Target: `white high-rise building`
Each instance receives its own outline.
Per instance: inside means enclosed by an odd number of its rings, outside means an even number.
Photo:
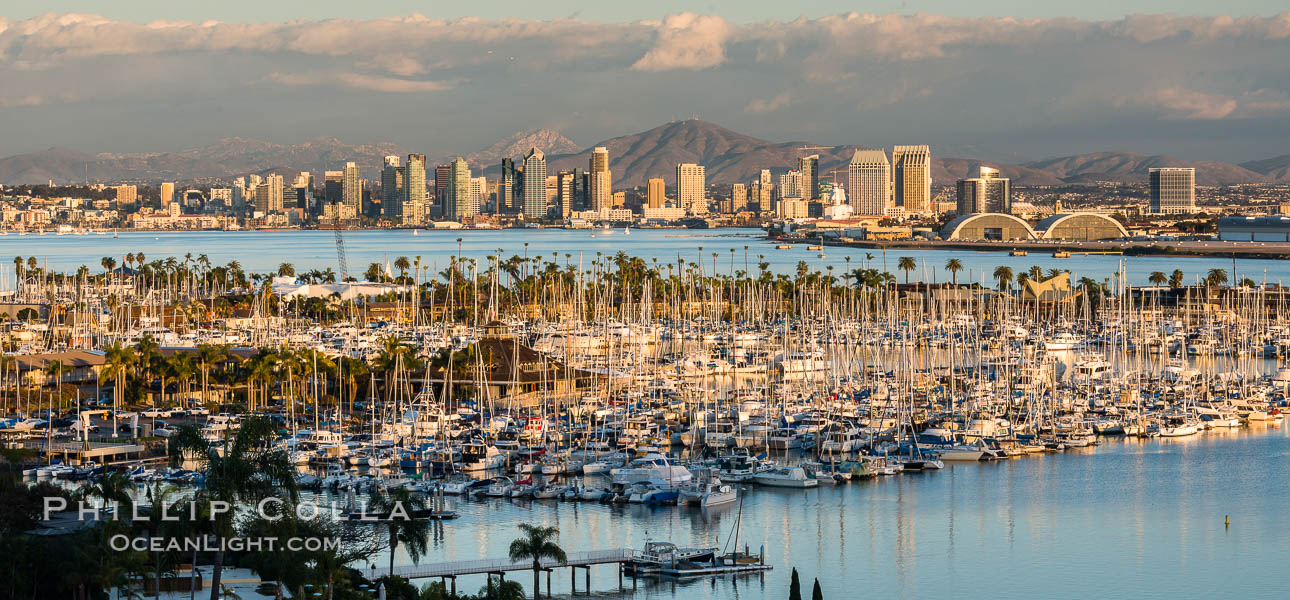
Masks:
[[[466,161],[460,155],[450,164],[450,168],[443,215],[445,219],[457,220],[477,215],[479,211],[478,198],[472,192],[472,183],[473,177]]]
[[[1195,212],[1195,168],[1151,168],[1149,172],[1150,194],[1150,212],[1159,214]]]
[[[358,166],[353,162],[347,162],[343,170],[342,187],[342,200],[344,204],[355,209],[356,215],[361,205],[362,197],[362,185]]]
[[[175,201],[175,184],[172,182],[162,182],[160,189],[160,206],[162,209],[169,210],[169,205]]]
[[[534,221],[546,218],[547,214],[546,204],[547,200],[547,166],[544,153],[533,147],[524,157],[523,166],[523,214],[526,220]]]
[[[930,151],[928,145],[916,145],[912,146],[895,146],[892,157],[894,202],[901,207],[905,214],[929,214],[935,212],[931,200],[930,185],[931,181],[930,170]]]
[[[683,209],[689,214],[707,214],[707,204],[705,196],[706,190],[706,178],[704,166],[691,163],[683,163],[676,166],[677,193],[678,206]]]
[[[848,181],[847,190],[850,202],[856,214],[870,216],[885,215],[890,204],[891,190],[890,164],[884,150],[856,150],[848,166]]]

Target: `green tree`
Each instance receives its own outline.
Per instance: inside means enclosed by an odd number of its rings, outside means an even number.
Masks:
[[[1175,269],[1171,274],[1169,278],[1169,285],[1174,288],[1182,287],[1185,275],[1181,269]]]
[[[799,575],[795,566],[792,570],[789,594],[789,600],[801,600],[801,593]]]
[[[950,258],[945,265],[945,269],[951,273],[953,285],[957,286],[957,274],[963,270],[963,266],[960,260],[956,258]]]
[[[914,258],[905,256],[898,259],[898,269],[905,271],[905,283],[909,284],[909,275],[911,271],[918,267]]]
[[[195,425],[182,425],[170,441],[169,452],[172,464],[178,465],[186,461],[195,461],[204,472],[206,490],[211,500],[234,506],[241,502],[256,502],[285,493],[291,504],[295,503],[298,490],[293,466],[282,449],[275,446],[277,431],[272,422],[264,417],[252,417],[245,420],[231,437],[226,433],[218,447],[205,439],[200,428]],[[215,515],[214,532],[218,546],[215,552],[211,581],[211,600],[217,600],[219,592],[224,559],[224,540],[234,536],[232,510]]]
[[[395,550],[402,544],[413,563],[417,564],[426,553],[428,548],[427,543],[430,531],[430,524],[428,520],[415,518],[415,513],[426,508],[424,496],[413,496],[407,489],[397,488],[389,491],[388,495],[374,494],[372,505],[373,512],[386,515],[388,530],[389,558],[389,574],[393,576]]]
[[[1009,267],[1005,265],[1000,265],[994,269],[993,274],[994,279],[996,280],[1000,291],[1006,291],[1010,289],[1013,278],[1013,270]]]
[[[812,600],[823,600],[823,596],[820,584],[819,583],[818,578],[815,578],[812,594]]]
[[[540,598],[540,582],[539,575],[542,569],[541,560],[550,559],[562,564],[566,562],[567,558],[565,551],[553,540],[558,536],[558,528],[548,526],[537,526],[526,523],[520,523],[519,528],[523,532],[523,536],[512,541],[509,547],[508,556],[513,562],[532,561],[533,575],[533,596],[535,600]]]
[[[1164,272],[1158,271],[1154,271],[1149,275],[1148,280],[1151,284],[1158,287],[1165,285],[1168,281],[1168,276]]]
[[[1225,269],[1217,268],[1210,269],[1205,279],[1206,285],[1215,287],[1225,285],[1228,281],[1228,275]]]

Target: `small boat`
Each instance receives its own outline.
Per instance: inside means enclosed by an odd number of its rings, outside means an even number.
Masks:
[[[808,475],[802,467],[780,467],[770,471],[757,474],[752,478],[755,482],[761,485],[772,487],[798,488],[799,489],[815,487],[819,486],[819,481]]]
[[[1010,252],[1010,256],[1019,257],[1028,256],[1028,251],[1024,250],[1017,249]]]
[[[781,244],[776,246],[776,249],[781,250],[788,250],[792,248],[792,245],[788,244]]]

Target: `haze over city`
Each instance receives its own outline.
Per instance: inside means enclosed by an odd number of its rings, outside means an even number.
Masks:
[[[940,154],[1017,162],[1094,151],[1121,151],[1236,162],[1285,154],[1290,125],[1290,82],[1283,67],[1290,50],[1290,15],[1271,2],[1246,1],[1215,7],[1198,3],[1090,3],[1058,8],[1020,3],[809,3],[791,8],[767,2],[578,9],[565,2],[531,8],[521,3],[490,3],[472,17],[468,7],[414,15],[415,3],[392,3],[377,9],[333,3],[285,3],[263,8],[241,1],[210,8],[150,2],[114,6],[72,1],[17,9],[0,18],[0,117],[6,124],[0,156],[59,146],[90,153],[176,151],[235,136],[288,144],[325,136],[353,143],[387,142],[433,155],[471,152],[517,131],[548,127],[584,146],[694,115],[763,139],[883,147],[918,139]]]

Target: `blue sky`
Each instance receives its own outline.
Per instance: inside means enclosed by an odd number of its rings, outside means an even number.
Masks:
[[[548,19],[573,17],[598,22],[617,22],[659,18],[665,14],[685,11],[720,15],[733,22],[744,23],[768,20],[791,20],[801,16],[812,18],[851,11],[908,14],[922,12],[962,17],[1007,16],[1022,18],[1073,17],[1083,19],[1116,19],[1129,14],[1152,14],[1266,16],[1290,10],[1285,0],[1229,0],[1220,3],[1198,0],[1088,0],[1059,2],[1035,0],[890,0],[868,1],[824,0],[784,0],[700,1],[652,0],[642,2],[555,0],[531,1],[505,0],[434,2],[407,0],[381,0],[374,2],[347,0],[225,0],[218,2],[198,2],[191,0],[56,0],[48,2],[21,2],[0,11],[5,16],[22,19],[48,12],[84,12],[140,22],[162,19],[249,21],[283,21],[295,19],[345,18],[365,19],[418,13],[437,18],[481,17],[488,18]]]

